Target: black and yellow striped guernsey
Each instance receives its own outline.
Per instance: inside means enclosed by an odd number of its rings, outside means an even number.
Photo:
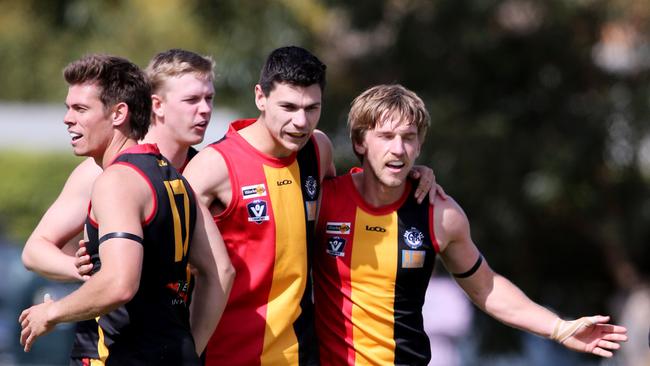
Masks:
[[[200,365],[190,330],[188,301],[188,283],[187,264],[196,218],[196,203],[194,195],[187,182],[160,153],[155,145],[143,144],[125,150],[111,163],[129,166],[141,175],[150,185],[154,200],[154,208],[147,219],[142,223],[144,256],[139,288],[132,300],[112,312],[94,319],[78,323],[71,357],[77,360],[82,359],[90,365]],[[101,269],[98,251],[101,244],[98,235],[98,225],[89,215],[86,221],[87,249],[93,264],[93,274]]]
[[[438,245],[432,229],[433,206],[426,203],[418,204],[415,200],[411,183],[407,182],[405,192],[399,200],[390,206],[372,207],[366,203],[354,185],[350,174],[323,182],[323,197],[317,227],[317,244],[314,250],[314,268],[316,328],[320,346],[320,365],[426,365],[431,357],[428,339],[423,328],[422,308]]]

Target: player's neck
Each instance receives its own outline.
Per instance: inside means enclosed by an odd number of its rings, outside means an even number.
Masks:
[[[113,162],[118,155],[123,151],[133,146],[137,145],[137,141],[121,134],[116,134],[107,147],[99,157],[94,157],[96,163],[104,169]]]
[[[246,127],[238,131],[241,137],[249,143],[254,148],[264,154],[276,158],[284,158],[289,156],[294,152],[287,149],[277,142],[275,138],[271,134],[265,125],[263,120],[263,116],[260,116],[257,121]]]
[[[390,187],[383,184],[372,172],[369,168],[361,172],[352,175],[352,177],[355,187],[366,203],[374,207],[380,207],[393,204],[401,198],[406,188],[406,181],[396,187]]]
[[[176,141],[170,136],[164,133],[161,128],[157,128],[152,125],[149,131],[145,137],[141,142],[144,143],[156,144],[159,150],[164,157],[169,160],[174,168],[179,169],[186,163],[189,146]]]

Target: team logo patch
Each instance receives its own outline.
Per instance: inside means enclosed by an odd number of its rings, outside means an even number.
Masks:
[[[413,249],[416,249],[422,246],[423,242],[424,234],[416,228],[412,227],[404,232],[403,237],[407,246]]]
[[[402,250],[402,259],[401,268],[423,268],[426,256],[426,252],[421,250]]]
[[[380,232],[382,233],[386,232],[386,229],[380,226],[372,226],[366,225],[365,228],[366,231]]]
[[[328,242],[326,252],[330,255],[338,257],[341,257],[345,255],[344,251],[345,249],[346,240],[340,237],[336,236],[328,238]]]
[[[304,186],[306,190],[307,194],[311,200],[315,199],[317,191],[317,183],[316,179],[312,176],[308,176],[305,180]]]
[[[261,197],[267,195],[267,191],[264,184],[260,182],[260,184],[245,186],[241,188],[242,191],[242,195],[244,199]]]
[[[248,220],[250,222],[254,222],[260,225],[264,221],[269,221],[270,219],[268,215],[267,206],[267,202],[263,200],[258,199],[250,202],[247,204],[248,214],[249,215]]]
[[[326,233],[329,234],[349,234],[351,229],[351,223],[349,222],[327,222],[326,229]]]

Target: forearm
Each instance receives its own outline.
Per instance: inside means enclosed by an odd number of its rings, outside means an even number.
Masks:
[[[485,312],[506,325],[530,332],[546,338],[550,337],[554,326],[558,318],[554,313],[529,299],[520,289],[507,279],[495,273],[492,279],[491,290],[483,299],[477,298],[475,302]]]
[[[51,309],[49,316],[50,321],[56,324],[64,322],[75,322],[94,318],[98,316],[106,314],[129,301],[135,294],[138,288],[133,288],[120,279],[110,275],[107,271],[101,270],[94,275],[74,292],[54,303]]]
[[[200,274],[196,276],[196,282],[190,312],[190,321],[192,333],[195,343],[197,353],[201,354],[205,348],[220,319],[226,305],[232,281],[226,282],[226,287],[223,286],[224,279],[207,276]]]
[[[42,238],[30,238],[23,249],[22,258],[23,263],[28,270],[35,272],[46,278],[58,281],[80,281],[81,277],[78,272],[75,265],[75,257],[67,254],[63,250],[52,243]]]

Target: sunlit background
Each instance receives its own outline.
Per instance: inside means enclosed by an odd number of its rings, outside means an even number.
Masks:
[[[438,182],[462,205],[470,218],[474,239],[493,268],[518,284],[531,298],[567,317],[607,313],[630,329],[630,340],[611,362],[567,352],[552,343],[506,327],[471,309],[451,323],[456,307],[444,305],[454,296],[448,286],[427,301],[431,338],[451,346],[462,365],[650,365],[647,334],[650,327],[650,79],[650,0],[274,0],[268,1],[246,0],[0,0],[0,211],[0,361],[0,365],[67,365],[69,327],[60,327],[55,334],[39,342],[31,354],[23,354],[18,344],[17,312],[42,298],[43,291],[64,294],[72,287],[39,280],[20,265],[20,248],[79,160],[71,155],[63,118],[66,87],[60,72],[67,63],[87,53],[111,53],[124,56],[144,67],[153,54],[169,48],[184,48],[215,57],[217,64],[215,110],[206,143],[219,138],[232,118],[257,116],[252,91],[266,55],[274,48],[293,44],[308,48],[328,65],[328,81],[320,127],[334,141],[339,174],[355,163],[344,126],[350,100],[371,85],[398,82],[420,94],[432,115],[432,125],[419,162],[434,168]]]

